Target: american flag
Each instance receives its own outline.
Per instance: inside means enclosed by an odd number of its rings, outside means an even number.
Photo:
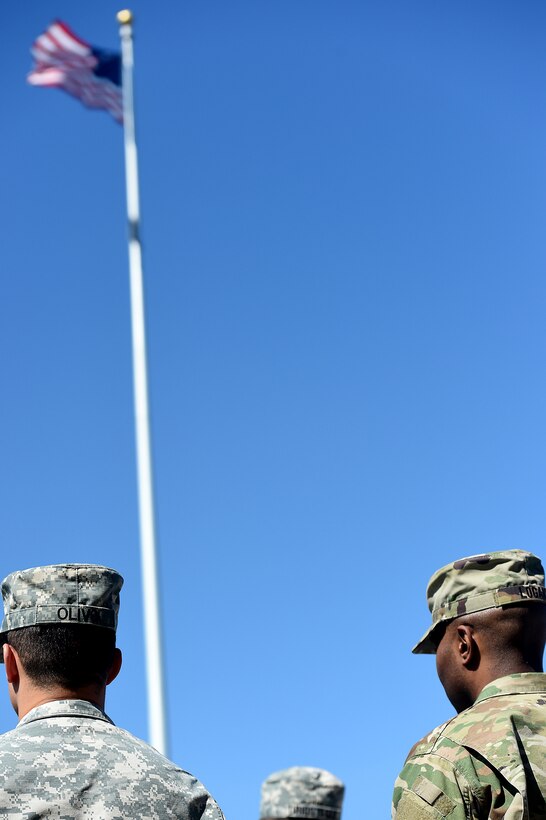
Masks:
[[[121,78],[121,59],[119,53],[105,51],[94,47],[80,38],[64,23],[57,20],[52,23],[46,31],[36,39],[31,49],[36,64],[26,78],[31,85],[57,87],[76,97],[87,107],[107,110],[119,123],[123,123],[123,112]]]

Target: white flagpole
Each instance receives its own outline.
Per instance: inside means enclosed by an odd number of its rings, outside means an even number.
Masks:
[[[145,631],[149,734],[150,742],[161,753],[168,755],[167,727],[158,581],[149,421],[142,258],[140,238],[140,215],[137,152],[135,133],[133,93],[133,62],[132,13],[124,9],[118,13],[122,53],[124,133],[127,203],[129,230],[129,255],[136,436],[143,599]]]

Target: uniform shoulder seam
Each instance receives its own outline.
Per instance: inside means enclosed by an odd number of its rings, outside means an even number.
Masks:
[[[448,727],[459,716],[455,716],[434,729],[414,744],[407,756],[407,761],[412,757],[428,753],[434,750],[436,746],[443,738]]]

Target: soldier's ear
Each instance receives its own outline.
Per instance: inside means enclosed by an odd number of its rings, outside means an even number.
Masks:
[[[19,669],[18,656],[15,650],[10,645],[5,643],[3,646],[3,655],[7,682],[17,686],[20,678]]]
[[[460,660],[465,667],[474,670],[479,662],[479,649],[474,637],[474,630],[470,625],[464,624],[457,625],[457,648]]]
[[[118,675],[122,665],[122,654],[120,649],[116,647],[114,651],[114,657],[112,665],[110,668],[106,681],[107,685],[111,683]]]

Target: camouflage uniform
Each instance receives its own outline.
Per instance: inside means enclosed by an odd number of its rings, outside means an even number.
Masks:
[[[272,820],[280,817],[286,820],[293,818],[307,818],[311,820],[340,820],[344,791],[344,784],[330,772],[319,768],[299,766],[290,768],[273,773],[263,783],[260,810],[260,820]]]
[[[38,706],[25,715],[16,728],[0,737],[0,816],[23,818],[55,818],[59,820],[93,818],[108,820],[127,818],[148,818],[155,820],[170,818],[220,820],[223,814],[204,788],[196,779],[173,764],[148,745],[112,723],[100,709],[85,700],[60,700]]]
[[[492,682],[483,689],[472,706],[436,729],[413,747],[395,784],[391,816],[397,820],[427,820],[446,817],[450,820],[546,820],[546,673],[521,673],[506,676]],[[433,623],[412,651],[419,653],[435,653],[435,634],[442,624],[464,614],[522,602],[545,603],[544,570],[537,556],[518,550],[511,550],[462,559],[439,570],[431,579],[427,592]]]
[[[498,679],[483,689],[473,706],[436,729],[413,748],[395,785],[393,803],[393,817],[402,820],[448,817],[452,820],[475,820],[486,818],[504,818],[514,820],[546,818],[545,796],[546,791],[546,675],[538,672],[512,675]]]
[[[0,736],[0,816],[30,820],[46,817],[55,820],[120,820],[127,818],[150,820],[177,818],[184,820],[223,820],[222,812],[201,783],[172,763],[147,744],[118,727],[95,705],[85,700],[69,699],[52,701],[38,706],[25,714],[15,729]],[[122,579],[117,572],[101,566],[68,564],[36,568],[10,574],[2,584],[5,613],[0,638],[5,638],[5,631],[40,623],[69,623],[92,624],[115,630]]]

